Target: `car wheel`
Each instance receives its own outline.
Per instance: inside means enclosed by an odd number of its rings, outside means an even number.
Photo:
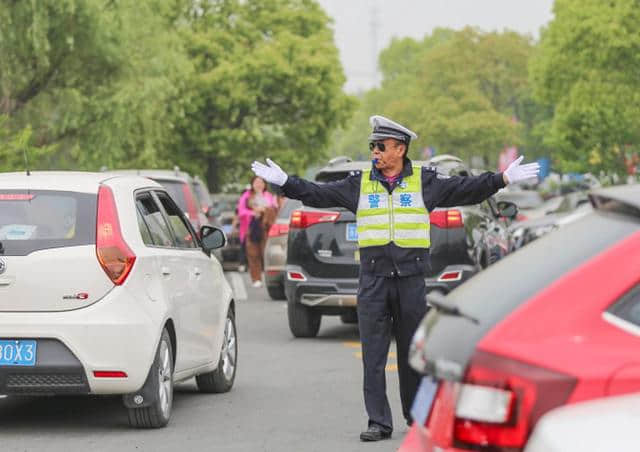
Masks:
[[[237,367],[237,356],[238,350],[237,339],[237,335],[234,312],[229,308],[225,324],[223,343],[217,368],[215,370],[196,376],[196,382],[199,390],[204,393],[222,393],[230,391],[234,383]]]
[[[341,320],[343,324],[356,324],[358,323],[358,319],[357,312],[355,309],[351,309],[339,315]]]
[[[147,406],[139,408],[128,408],[128,414],[129,423],[132,427],[139,428],[158,428],[166,426],[169,421],[171,413],[173,397],[173,354],[170,337],[166,329],[164,329],[157,349],[155,358],[150,370],[148,379],[145,385],[151,385],[153,389],[153,401]]]
[[[308,307],[290,300],[287,305],[289,327],[292,333],[296,337],[313,337],[317,336],[320,327],[321,319],[321,315]]]
[[[271,299],[276,300],[285,300],[286,298],[285,294],[284,287],[281,283],[277,285],[268,285],[267,287],[267,291]]]

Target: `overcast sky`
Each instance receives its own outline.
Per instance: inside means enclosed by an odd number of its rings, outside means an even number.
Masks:
[[[390,44],[392,37],[413,37],[419,39],[437,27],[445,27],[460,29],[467,25],[475,26],[487,31],[510,29],[538,38],[540,27],[548,23],[552,18],[552,8],[553,0],[317,0],[334,21],[334,35],[347,79],[345,90],[351,93],[365,90],[377,84],[379,75],[376,70],[376,54]]]

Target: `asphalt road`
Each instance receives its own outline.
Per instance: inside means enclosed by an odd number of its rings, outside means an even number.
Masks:
[[[387,377],[388,393],[394,414],[395,430],[392,439],[375,443],[360,443],[359,432],[366,427],[366,416],[362,399],[362,372],[357,328],[352,325],[343,325],[337,317],[324,317],[319,337],[312,339],[294,339],[288,330],[286,314],[286,303],[269,300],[265,290],[242,285],[247,275],[240,276],[229,275],[241,298],[237,303],[237,317],[239,341],[239,365],[234,388],[229,394],[207,395],[197,393],[194,381],[188,381],[176,386],[172,418],[168,427],[158,430],[133,430],[128,427],[126,412],[119,397],[77,397],[7,398],[0,400],[0,451],[110,451],[160,451],[307,452],[393,451],[398,448],[407,430],[401,411],[394,344],[389,357]]]

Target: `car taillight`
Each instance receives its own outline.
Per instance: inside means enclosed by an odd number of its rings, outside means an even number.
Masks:
[[[123,284],[130,272],[135,262],[136,257],[124,240],[121,232],[117,210],[112,192],[110,188],[104,185],[99,187],[98,198],[97,220],[96,237],[96,253],[99,262],[109,278],[117,285]]]
[[[448,282],[455,281],[459,281],[462,277],[463,272],[461,271],[446,271],[442,273],[438,277],[437,281],[443,282],[442,281]]]
[[[287,276],[289,280],[298,281],[306,281],[307,279],[303,273],[299,272],[291,271],[287,271]]]
[[[550,410],[565,403],[569,397],[576,383],[576,378],[501,356],[477,350],[473,357],[457,397],[454,425],[454,438],[456,442],[471,445],[479,450],[504,451],[520,450],[524,445],[531,430],[541,415]]]
[[[188,184],[184,183],[182,186],[183,195],[187,205],[187,213],[189,218],[193,223],[195,228],[197,229],[201,226],[199,223],[198,210],[193,196],[189,188]]]
[[[269,237],[275,237],[288,234],[289,230],[289,224],[274,223],[271,227],[268,234]]]
[[[340,214],[339,212],[318,211],[313,211],[293,210],[290,221],[290,227],[297,228],[306,228],[315,224],[329,222],[334,222],[339,218]]]
[[[464,223],[462,217],[461,211],[454,209],[446,210],[434,211],[430,213],[430,223],[435,225],[441,228],[456,228],[463,227]]]

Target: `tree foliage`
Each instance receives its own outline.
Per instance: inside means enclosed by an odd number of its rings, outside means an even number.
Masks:
[[[553,119],[546,124],[548,144],[556,148],[555,158],[563,169],[573,171],[622,170],[627,152],[637,151],[640,140],[640,79],[640,9],[636,0],[556,0],[554,7],[555,18],[542,34],[540,46],[531,64],[531,76],[536,95],[553,109]]]
[[[323,157],[331,130],[348,117],[353,101],[341,92],[344,78],[326,15],[313,0],[71,0],[0,0],[0,158],[0,170],[22,168],[24,150],[28,151],[34,168],[86,169],[140,167],[171,167],[176,164],[197,174],[208,175],[210,186],[217,187],[239,175],[248,176],[250,160],[270,156],[297,170]]]
[[[181,51],[181,44],[167,17],[162,15],[168,3],[158,0],[45,0],[30,2],[4,0],[0,7],[0,112],[4,117],[5,134],[23,136],[26,130],[30,131],[29,145],[36,149],[45,150],[32,158],[34,167],[43,169],[56,168],[96,169],[101,166],[152,165],[161,163],[159,150],[165,147],[171,137],[172,119],[181,81],[188,72],[189,63]],[[6,169],[14,166],[5,161],[0,164]]]
[[[527,78],[527,63],[534,46],[531,39],[513,32],[487,33],[470,28],[459,31],[439,28],[419,42],[409,38],[394,41],[380,55],[380,66],[383,76],[382,87],[366,92],[349,128],[338,133],[335,140],[337,151],[360,156],[366,154],[367,116],[376,113],[386,115],[414,129],[420,137],[413,147],[412,155],[418,157],[420,149],[426,146],[434,147],[438,153],[451,153],[467,159],[473,156],[482,156],[488,164],[493,165],[499,152],[507,145],[521,145],[532,151],[539,149],[539,138],[532,132],[538,116],[544,116],[544,111],[532,101]]]
[[[218,0],[206,3],[191,15],[189,29],[184,33],[187,51],[196,69],[189,80],[187,93],[189,106],[180,124],[180,148],[193,157],[196,164],[205,165],[210,185],[223,180],[225,175],[248,176],[248,161],[269,156],[280,161],[289,171],[299,171],[324,158],[330,132],[350,115],[352,102],[342,91],[344,77],[329,25],[329,19],[313,0]]]

